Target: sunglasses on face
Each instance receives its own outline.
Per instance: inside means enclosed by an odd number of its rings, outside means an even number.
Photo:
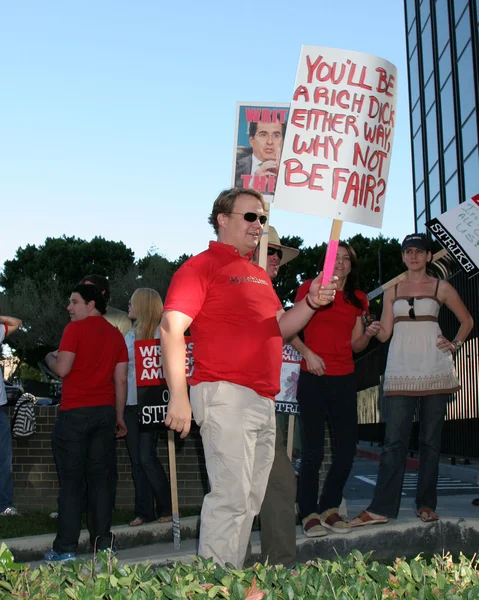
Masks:
[[[267,215],[257,215],[257,214],[253,212],[240,213],[234,212],[229,213],[232,214],[237,214],[243,216],[244,220],[248,222],[253,223],[257,220],[259,220],[259,221],[262,226],[266,223],[267,219]]]
[[[414,309],[414,302],[415,298],[414,297],[410,297],[408,301],[409,306],[411,307],[409,311],[409,317],[414,320],[416,319],[416,317]]]
[[[274,256],[276,253],[281,261],[283,256],[283,251],[280,249],[279,249],[272,247],[268,247],[267,254],[269,256]]]

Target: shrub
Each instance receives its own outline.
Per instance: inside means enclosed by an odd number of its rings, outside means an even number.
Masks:
[[[333,561],[321,560],[298,566],[295,571],[278,566],[258,565],[242,571],[229,567],[223,568],[199,557],[193,564],[176,563],[172,568],[156,567],[150,564],[120,565],[117,560],[101,558],[97,561],[81,561],[32,569],[29,565],[16,565],[8,548],[3,543],[0,548],[0,598],[18,599],[79,600],[94,599],[117,600],[183,599],[274,600],[310,600],[319,598],[326,600],[385,600],[391,598],[416,598],[420,600],[435,600],[439,598],[473,600],[479,598],[479,579],[475,558],[471,561],[462,555],[455,562],[449,554],[443,557],[437,555],[428,561],[419,555],[413,560],[398,559],[391,565],[381,564],[354,550],[347,558],[338,558]]]

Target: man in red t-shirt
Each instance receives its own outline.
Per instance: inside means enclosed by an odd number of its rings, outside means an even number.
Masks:
[[[222,564],[228,562],[240,569],[243,565],[254,516],[260,511],[274,455],[275,431],[274,398],[279,391],[283,338],[288,338],[307,324],[317,308],[333,300],[335,284],[321,285],[320,276],[313,281],[310,291],[303,301],[287,312],[283,311],[270,279],[262,268],[249,262],[262,236],[262,229],[266,219],[263,196],[254,190],[234,188],[221,193],[215,201],[209,220],[218,236],[218,242],[210,242],[209,249],[190,259],[175,273],[166,298],[161,330],[161,336],[166,377],[170,390],[170,401],[165,424],[186,437],[190,429],[192,406],[195,419],[200,428],[211,490],[205,497],[202,509],[199,554]],[[194,343],[195,370],[191,380],[191,408],[188,398],[185,370],[184,333],[189,327]]]
[[[113,536],[110,532],[113,506],[112,491],[113,466],[116,449],[115,437],[122,437],[127,433],[123,416],[126,400],[128,355],[123,335],[102,317],[106,310],[106,302],[99,289],[93,285],[80,284],[73,289],[67,309],[70,314],[71,322],[65,329],[58,350],[48,354],[45,360],[49,368],[63,379],[59,416],[55,425],[52,437],[52,445],[58,471],[60,489],[59,493],[58,530],[52,549],[44,556],[47,563],[75,559],[81,524],[81,517],[85,486],[88,496],[88,526],[92,545],[99,551],[113,550]]]

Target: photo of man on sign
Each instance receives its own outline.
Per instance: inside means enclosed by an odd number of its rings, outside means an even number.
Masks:
[[[289,106],[287,104],[265,105],[258,103],[254,105],[238,103],[237,114],[236,133],[235,137],[236,143],[235,162],[233,168],[233,186],[243,188],[252,188],[266,195],[274,194],[286,127]]]

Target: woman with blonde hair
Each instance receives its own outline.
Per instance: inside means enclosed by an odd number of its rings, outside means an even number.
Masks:
[[[135,519],[128,524],[132,526],[139,526],[146,522],[155,520],[155,503],[158,518],[158,522],[166,522],[171,520],[171,497],[169,481],[163,467],[159,461],[156,452],[158,436],[158,431],[140,431],[138,414],[134,344],[135,340],[143,340],[159,338],[159,325],[163,310],[163,302],[158,292],[149,288],[137,288],[130,299],[128,315],[134,322],[133,329],[124,337],[128,350],[128,394],[124,417],[128,430],[126,441],[132,465],[132,471],[135,487]]]

